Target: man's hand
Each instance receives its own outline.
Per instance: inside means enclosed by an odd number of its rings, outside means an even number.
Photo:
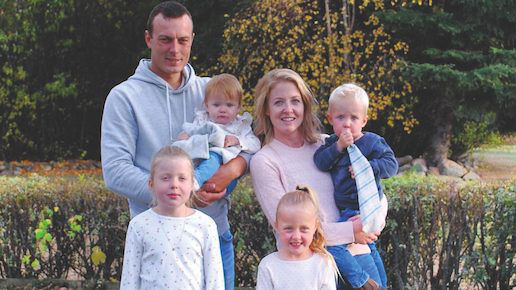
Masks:
[[[225,136],[224,147],[227,147],[240,145],[239,140],[236,136],[231,135],[227,135]]]
[[[185,140],[189,139],[190,136],[185,132],[181,132],[178,136],[178,138],[177,136],[178,140]]]
[[[358,215],[349,219],[353,224],[353,228],[355,240],[355,243],[365,244],[369,244],[377,240],[379,233],[367,233],[363,232],[362,228],[362,224],[360,219]]]
[[[208,206],[212,203],[218,200],[224,196],[226,192],[226,189],[220,192],[208,192],[204,189],[204,185],[203,188],[199,189],[194,195],[193,200],[195,206],[199,208],[203,208]]]
[[[239,177],[244,174],[247,167],[247,163],[245,159],[241,156],[237,156],[221,166],[212,177],[208,179],[205,183],[202,188],[206,191],[212,193],[219,193],[226,189],[231,182]]]
[[[340,152],[341,152],[348,147],[354,143],[353,136],[352,137],[351,130],[348,128],[346,128],[340,133],[339,138],[337,142],[337,147]]]
[[[247,165],[246,160],[242,157],[238,156],[221,166],[213,176],[205,182],[201,189],[195,194],[194,203],[197,207],[205,207],[218,200],[224,197],[226,189],[231,182],[245,173]]]

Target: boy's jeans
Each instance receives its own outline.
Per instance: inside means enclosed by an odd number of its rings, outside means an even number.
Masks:
[[[372,253],[362,255],[352,256],[346,245],[330,246],[327,247],[328,251],[333,255],[339,270],[341,274],[353,288],[359,288],[365,284],[369,278],[373,279],[376,282],[383,288],[387,288],[387,278],[383,262],[374,243],[368,245]],[[342,211],[339,222],[346,221],[351,217],[359,214],[359,210],[352,210],[348,209]],[[345,289],[345,287],[340,280],[339,282],[338,289]]]
[[[235,276],[234,253],[233,237],[229,229],[228,231],[219,236],[219,240],[222,259],[225,284],[225,290],[234,290]]]

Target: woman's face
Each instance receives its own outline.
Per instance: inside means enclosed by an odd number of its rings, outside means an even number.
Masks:
[[[304,116],[304,104],[300,92],[295,84],[289,81],[281,81],[272,88],[269,95],[268,104],[268,110],[267,114],[271,121],[273,127],[274,137],[277,139],[281,139],[285,138],[290,139],[298,137],[302,139],[301,126]]]

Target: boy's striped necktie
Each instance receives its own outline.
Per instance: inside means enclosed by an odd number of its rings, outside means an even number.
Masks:
[[[380,217],[380,207],[381,207],[378,190],[373,171],[368,160],[363,155],[359,149],[355,144],[353,144],[347,148],[354,174],[354,176],[357,187],[358,198],[359,202],[360,216],[363,227],[363,231],[367,233],[373,233],[381,230],[384,221]]]

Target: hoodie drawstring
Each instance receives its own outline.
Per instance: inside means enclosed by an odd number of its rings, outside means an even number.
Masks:
[[[186,98],[184,90],[182,96],[183,94],[183,124],[186,123]]]
[[[172,134],[172,121],[170,104],[170,100],[169,89],[168,85],[166,85],[167,106],[167,107],[169,131],[169,137],[172,143],[172,141],[174,141]],[[186,96],[184,91],[182,92],[183,100],[183,124],[186,123]]]
[[[173,141],[172,130],[172,123],[171,114],[170,101],[169,90],[168,85],[166,85],[166,89],[167,103],[168,118],[169,132],[169,137],[171,142]]]

